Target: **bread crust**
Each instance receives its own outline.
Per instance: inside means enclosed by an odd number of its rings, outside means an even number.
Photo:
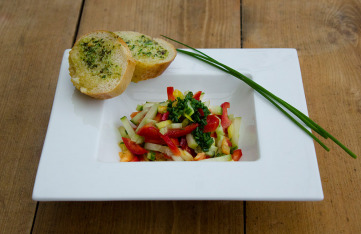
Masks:
[[[150,79],[155,78],[161,75],[168,67],[174,59],[173,59],[170,61],[158,64],[152,65],[148,65],[139,61],[137,61],[136,68],[135,70],[131,81],[137,83],[137,82]]]
[[[131,81],[135,68],[136,62],[131,53],[125,42],[118,36],[112,32],[103,30],[100,30],[92,32],[86,34],[77,40],[73,48],[70,52],[69,57],[69,73],[72,78],[71,80],[75,87],[81,92],[87,95],[97,99],[107,99],[115,97],[123,93]],[[78,75],[77,68],[72,59],[72,53],[76,53],[73,50],[79,43],[82,39],[90,36],[96,34],[100,34],[102,33],[114,38],[115,42],[121,44],[120,49],[121,47],[122,55],[125,60],[125,64],[120,76],[116,85],[110,89],[104,90],[99,90],[95,92],[84,89],[80,84],[75,81],[78,79]]]
[[[136,32],[130,31],[120,31],[114,33],[121,37],[122,34],[128,34],[143,35],[157,42],[161,45],[165,45],[167,50],[170,50],[169,55],[164,61],[152,62],[145,62],[141,61],[138,59],[134,58],[136,61],[136,65],[132,79],[132,82],[138,83],[137,82],[146,80],[158,77],[159,76],[165,71],[174,60],[176,56],[177,52],[173,45],[160,38],[153,38],[147,35]]]

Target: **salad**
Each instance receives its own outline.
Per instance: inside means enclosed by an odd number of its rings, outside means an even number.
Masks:
[[[228,115],[229,102],[225,102],[219,106],[214,106],[210,105],[210,101],[202,101],[204,94],[201,90],[195,93],[190,91],[182,92],[172,87],[167,87],[167,92],[168,100],[161,102],[148,102],[137,106],[136,111],[131,114],[129,119],[125,116],[121,117],[122,126],[118,128],[122,139],[119,144],[122,151],[119,152],[120,162],[139,161],[233,161],[238,161],[242,155],[241,149],[238,149],[239,131],[241,122],[241,117],[235,117],[232,115]]]

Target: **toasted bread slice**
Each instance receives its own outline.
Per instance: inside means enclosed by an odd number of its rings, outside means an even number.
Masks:
[[[136,67],[132,79],[133,82],[137,82],[157,77],[157,76],[161,75],[174,59],[177,53],[174,46],[164,40],[157,38],[153,38],[149,36],[136,32],[130,31],[120,31],[114,33],[119,36],[125,41],[129,48],[133,56],[136,61]]]
[[[135,67],[135,61],[132,57],[131,53],[124,41],[122,39],[112,32],[104,31],[95,31],[82,36],[74,45],[69,54],[69,70],[72,82],[76,88],[85,94],[98,99],[108,99],[120,95],[127,87],[131,81]]]

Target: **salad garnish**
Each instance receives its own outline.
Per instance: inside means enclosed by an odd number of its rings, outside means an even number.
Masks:
[[[201,90],[195,93],[190,91],[182,92],[172,87],[167,87],[167,100],[162,102],[147,102],[137,106],[137,111],[132,113],[129,120],[126,116],[121,117],[122,126],[118,127],[122,139],[119,145],[122,151],[119,153],[120,161],[124,162],[135,161],[230,161],[238,161],[242,155],[242,151],[238,146],[241,117],[236,117],[227,114],[230,107],[230,103],[226,102],[219,106],[214,106],[210,105],[210,101],[202,101],[204,94]]]

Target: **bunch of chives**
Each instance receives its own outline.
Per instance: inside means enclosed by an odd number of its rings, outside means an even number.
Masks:
[[[260,94],[270,102],[293,122],[308,135],[311,137],[326,150],[329,151],[329,148],[318,138],[301,124],[300,121],[324,138],[326,139],[329,138],[342,148],[346,152],[352,157],[356,159],[357,157],[356,155],[333,136],[300,111],[285,101],[275,95],[243,74],[214,59],[206,54],[192,47],[173,39],[163,35],[162,36],[170,40],[189,48],[196,52],[186,51],[181,49],[177,49],[178,52],[188,55],[194,58],[204,62],[221,70],[243,81],[244,82]],[[285,109],[297,116],[298,120],[291,116]]]

